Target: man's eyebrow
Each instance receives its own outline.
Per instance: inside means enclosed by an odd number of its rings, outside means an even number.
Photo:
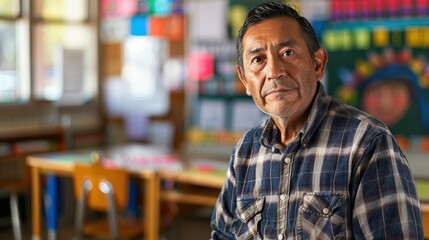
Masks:
[[[276,44],[276,46],[280,47],[293,46],[297,44],[296,40],[290,39],[292,40],[283,41]],[[246,56],[250,56],[251,55],[259,53],[257,52],[261,52],[267,49],[264,47],[256,47],[252,49],[251,49],[246,52]]]
[[[283,41],[278,43],[277,46],[282,47],[289,46],[293,46],[297,44],[297,41],[293,39],[285,41]]]
[[[251,49],[246,52],[246,56],[250,56],[256,54],[265,50],[267,48],[261,47],[256,47],[252,49]]]

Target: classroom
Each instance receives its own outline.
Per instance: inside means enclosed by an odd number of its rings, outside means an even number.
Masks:
[[[247,132],[270,118],[249,95],[249,85],[244,85],[237,56],[237,39],[246,16],[253,7],[267,0],[0,0],[0,206],[0,239],[94,239],[88,236],[108,237],[117,234],[120,238],[156,240],[161,239],[210,239],[212,216],[223,186],[228,178],[235,147]],[[413,178],[422,214],[424,238],[429,240],[429,0],[277,0],[292,4],[294,9],[309,21],[320,44],[329,56],[321,82],[327,95],[377,118],[385,124],[405,157]],[[99,183],[99,189],[92,195],[93,181]],[[106,180],[109,173],[116,183]]]

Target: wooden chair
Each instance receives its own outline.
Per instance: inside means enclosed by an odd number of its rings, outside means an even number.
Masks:
[[[74,167],[74,189],[77,202],[76,217],[76,229],[78,233],[78,237],[89,236],[102,238],[123,239],[130,239],[142,235],[144,229],[143,220],[129,217],[118,217],[118,213],[126,208],[128,197],[128,189],[129,183],[127,170],[122,168],[107,168],[97,164],[87,165],[79,164]],[[109,217],[92,221],[85,221],[85,214],[86,210],[92,210],[106,212]]]

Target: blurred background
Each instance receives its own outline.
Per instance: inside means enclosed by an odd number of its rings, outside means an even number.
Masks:
[[[179,158],[204,160],[197,170],[205,172],[220,168],[224,174],[232,147],[244,131],[256,125],[266,117],[246,94],[235,72],[236,57],[235,40],[238,30],[251,6],[264,1],[255,0],[0,0],[0,206],[9,206],[9,189],[2,187],[3,183],[18,181],[22,183],[18,196],[18,205],[25,238],[30,238],[31,218],[29,174],[25,160],[30,155],[56,151],[90,149],[133,143],[157,145],[178,154]],[[293,0],[297,10],[310,20],[321,43],[328,50],[329,60],[323,83],[329,94],[376,116],[386,123],[407,155],[416,180],[422,202],[429,201],[429,0]],[[161,237],[167,239],[206,239],[210,236],[209,221],[213,203],[200,206],[193,204],[176,207],[161,205],[168,213],[161,216]],[[57,237],[64,240],[73,235],[74,209],[63,208]],[[0,239],[13,239],[10,207],[1,207],[0,212]],[[74,205],[71,180],[64,180],[63,190],[65,206]],[[220,189],[216,187],[214,198]]]

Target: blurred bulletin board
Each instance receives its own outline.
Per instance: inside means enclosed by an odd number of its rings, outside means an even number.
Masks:
[[[429,54],[429,20],[419,19],[418,24],[411,20],[405,20],[368,22],[367,25],[348,23],[346,28],[339,26],[324,32],[323,39],[323,45],[327,49],[329,56],[327,71],[329,81],[327,88],[329,94],[372,114],[384,121],[395,135],[405,137],[410,145],[417,140],[420,150],[429,150],[427,144],[429,133],[429,63],[427,58]]]
[[[266,2],[272,2],[269,0],[230,0],[229,2],[228,15],[228,35],[230,38],[235,40],[237,36],[239,30],[244,21],[247,14],[250,9],[258,4]],[[283,1],[286,2],[290,2],[288,1]],[[295,2],[297,1],[292,1]]]
[[[188,17],[188,37],[190,41],[198,41],[196,42],[207,41],[214,42],[219,41],[223,41],[227,38],[226,21],[226,10],[228,6],[227,0],[214,0],[208,1],[188,0],[187,5],[188,10],[191,14],[190,13]]]

